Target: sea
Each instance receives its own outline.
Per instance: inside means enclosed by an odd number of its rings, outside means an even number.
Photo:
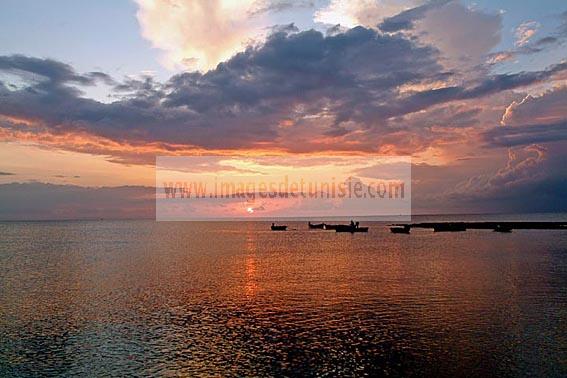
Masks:
[[[288,232],[271,232],[269,222],[157,222],[150,220],[0,222],[0,377],[68,376],[439,376],[567,377],[567,230],[514,230],[511,234],[480,230],[436,233],[426,229],[413,229],[410,235],[390,233],[386,222],[361,222],[370,232],[350,234],[308,229],[306,222],[287,222]],[[415,216],[411,221],[567,221],[567,214]]]

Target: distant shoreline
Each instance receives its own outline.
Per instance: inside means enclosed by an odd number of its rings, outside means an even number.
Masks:
[[[280,217],[272,218],[268,217],[249,219],[220,219],[186,220],[180,220],[183,222],[271,222],[272,220],[296,222],[304,222],[318,220],[343,220],[352,218],[368,222],[410,223],[412,222],[395,221],[396,216],[358,216],[354,215],[351,217],[345,217],[341,216],[335,217],[304,217],[300,218],[294,217]],[[524,216],[528,217],[545,216],[564,216],[567,221],[567,212],[541,212],[527,213],[520,212],[516,213],[440,213],[418,214],[411,215],[411,218],[442,217],[494,217],[498,216],[507,217],[519,217]],[[1,223],[22,222],[85,222],[108,221],[155,221],[155,217],[123,218],[101,218],[90,217],[86,218],[61,218],[31,219],[0,219]],[[492,222],[505,222],[505,220],[495,220]],[[375,218],[384,218],[382,219],[373,219]]]

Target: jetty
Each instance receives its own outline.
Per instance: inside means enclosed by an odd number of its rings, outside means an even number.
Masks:
[[[390,231],[393,233],[402,234],[409,234],[410,232],[410,227],[407,225],[403,226],[400,226],[390,227]]]
[[[480,229],[493,230],[499,232],[510,232],[513,230],[567,230],[567,222],[499,222],[489,221],[487,222],[430,222],[403,224],[393,224],[392,227],[402,227],[408,229],[417,228],[432,229],[436,232],[446,232],[465,231],[471,229]]]

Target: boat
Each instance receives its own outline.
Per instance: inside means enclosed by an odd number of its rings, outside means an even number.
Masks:
[[[348,232],[352,233],[359,232],[368,232],[369,227],[363,227],[348,225],[337,225],[335,229],[337,233],[338,232]]]
[[[271,229],[273,231],[285,231],[287,230],[287,226],[285,225],[276,225],[273,223],[272,222]]]
[[[434,232],[457,232],[466,231],[466,227],[464,223],[453,223],[447,222],[449,223],[440,223],[436,224],[433,226]]]
[[[390,227],[390,231],[393,233],[400,234],[409,234],[411,229],[409,225],[403,225],[405,226],[400,226]]]
[[[310,222],[308,222],[308,225],[309,229],[325,229],[325,223],[313,224]]]
[[[493,231],[496,232],[504,233],[508,233],[512,232],[512,228],[508,226],[499,224],[497,224]]]
[[[342,225],[325,224],[324,223],[323,229],[326,230],[336,230],[337,228],[338,227]]]

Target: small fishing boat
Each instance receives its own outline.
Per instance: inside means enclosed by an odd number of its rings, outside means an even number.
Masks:
[[[363,227],[348,225],[337,225],[335,229],[337,233],[338,232],[348,232],[352,233],[359,232],[368,232],[369,227]]]
[[[309,229],[325,229],[325,223],[313,224],[310,222],[308,222],[308,225]]]
[[[512,232],[512,228],[508,226],[499,224],[497,224],[493,231],[496,232],[504,233],[508,233]]]
[[[390,231],[393,233],[400,234],[409,234],[411,229],[409,225],[403,225],[405,226],[400,226],[390,227]]]
[[[287,226],[285,225],[276,225],[273,223],[272,222],[271,229],[273,231],[285,231],[287,230]]]

